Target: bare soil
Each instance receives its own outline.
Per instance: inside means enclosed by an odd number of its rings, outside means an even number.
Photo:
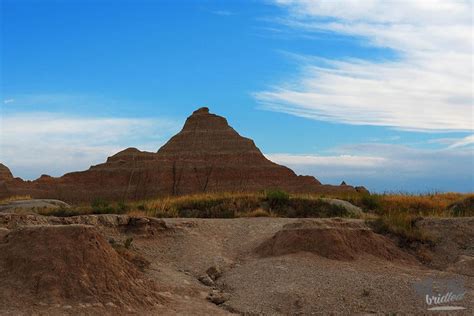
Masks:
[[[450,219],[425,219],[420,224],[439,238],[436,247],[430,250],[431,261],[430,265],[421,264],[410,250],[398,248],[396,242],[373,232],[361,220],[347,219],[304,219],[264,218],[214,219],[155,219],[113,215],[95,215],[61,218],[16,214],[0,214],[0,314],[96,315],[113,314],[179,314],[183,315],[256,314],[286,315],[305,314],[387,314],[392,313],[428,314],[427,305],[414,289],[415,283],[428,279],[447,279],[456,278],[462,282],[466,291],[465,298],[456,304],[467,309],[455,313],[471,315],[474,307],[474,280],[472,267],[468,264],[473,257],[474,218]],[[42,274],[46,281],[35,288],[35,278]],[[127,238],[131,247],[123,251]]]

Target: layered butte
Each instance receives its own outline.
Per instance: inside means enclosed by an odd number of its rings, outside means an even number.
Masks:
[[[69,173],[57,178],[44,175],[33,181],[24,181],[19,178],[14,178],[6,166],[0,164],[0,198],[16,195],[29,195],[35,198],[55,198],[71,202],[90,201],[99,198],[110,200],[135,200],[170,195],[180,195],[207,192],[236,192],[255,191],[273,188],[277,188],[290,192],[312,193],[367,192],[363,187],[322,185],[317,179],[311,176],[298,176],[290,169],[272,162],[266,158],[256,146],[252,140],[241,136],[230,126],[225,118],[211,113],[208,108],[200,108],[187,118],[182,130],[155,153],[141,151],[135,148],[128,148],[108,158],[106,162],[92,167],[85,171]]]

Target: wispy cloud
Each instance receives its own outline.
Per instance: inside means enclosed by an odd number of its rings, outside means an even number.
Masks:
[[[230,16],[235,14],[234,12],[227,10],[212,10],[214,11],[209,11],[213,14],[223,16]]]
[[[111,155],[127,147],[137,147],[143,150],[155,151],[172,135],[179,129],[180,124],[171,120],[163,119],[120,118],[108,117],[103,118],[63,115],[52,113],[28,113],[3,115],[0,121],[0,161],[10,167],[15,175],[33,179],[44,173],[57,176],[67,172],[85,169],[91,165],[105,161],[106,157]]]
[[[294,169],[297,173],[313,175],[324,183],[338,184],[343,180],[350,184],[357,185],[363,185],[369,188],[380,192],[387,191],[421,192],[434,191],[456,191],[469,192],[474,190],[474,183],[472,149],[468,148],[424,149],[418,149],[405,146],[374,143],[348,145],[334,148],[332,154],[326,156],[316,155],[298,155],[283,153],[265,155],[277,163],[286,165]]]
[[[7,104],[15,102],[15,99],[6,99],[2,101],[4,102],[2,103]]]
[[[462,147],[474,144],[474,135],[470,135],[466,137],[456,141],[452,143],[449,147],[450,149],[455,148]],[[474,156],[474,153],[473,154]]]
[[[301,70],[297,79],[290,79],[267,90],[255,93],[255,97],[265,108],[317,120],[332,121],[360,125],[386,126],[405,130],[428,131],[472,131],[472,85],[473,81],[472,48],[472,2],[456,0],[430,1],[334,1],[276,0],[277,4],[287,9],[288,15],[282,21],[289,27],[315,33],[324,32],[353,36],[370,45],[392,49],[398,53],[397,60],[381,62],[354,59],[334,60],[311,58],[300,58]]]
[[[330,155],[330,156],[291,154],[278,153],[276,154],[266,154],[265,156],[269,159],[280,163],[286,165],[315,166],[332,166],[360,168],[373,168],[381,165],[385,163],[385,158],[381,157],[364,156],[344,155]]]

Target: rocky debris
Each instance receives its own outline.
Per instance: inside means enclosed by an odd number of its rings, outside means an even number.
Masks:
[[[29,199],[25,200],[20,200],[10,201],[4,204],[0,204],[0,212],[11,212],[20,210],[21,211],[32,211],[42,209],[51,209],[68,208],[71,206],[63,201],[52,199]]]
[[[18,303],[30,305],[42,302],[48,305],[72,305],[76,302],[93,304],[100,303],[106,305],[110,302],[117,306],[152,307],[165,301],[163,297],[157,295],[155,283],[147,278],[134,266],[122,258],[97,231],[94,227],[81,225],[58,225],[56,226],[29,226],[12,230],[0,240],[0,283],[2,287],[0,294],[0,303],[11,307]],[[0,305],[0,310],[5,307]]]
[[[304,220],[286,225],[271,238],[265,241],[256,248],[256,253],[263,257],[274,256],[279,256],[287,254],[302,252],[309,252],[327,258],[336,260],[349,261],[368,255],[392,261],[397,260],[415,263],[416,259],[414,257],[398,248],[394,242],[386,237],[375,233],[361,221],[344,221],[340,219],[328,219],[326,220],[317,222]]]
[[[230,296],[228,293],[226,293],[215,290],[216,291],[211,292],[207,297],[208,300],[217,305],[220,305],[224,303],[229,300]]]
[[[355,188],[347,185],[337,186],[323,185],[312,176],[298,176],[289,168],[273,163],[264,156],[251,139],[240,136],[228,123],[224,117],[209,113],[209,108],[200,108],[187,118],[182,130],[155,153],[139,151],[135,148],[128,148],[108,158],[106,162],[92,167],[85,171],[68,173],[59,178],[42,177],[34,181],[25,181],[13,178],[7,168],[3,166],[0,180],[0,198],[16,195],[29,195],[35,198],[56,198],[70,202],[92,201],[97,198],[109,200],[136,200],[165,195],[177,195],[206,192],[256,191],[271,188],[279,188],[286,191],[306,193],[367,192],[363,187]]]
[[[212,266],[207,269],[205,274],[201,275],[198,279],[200,282],[207,286],[214,286],[216,281],[221,277],[223,272],[221,268],[217,266]]]
[[[213,280],[215,281],[221,277],[223,272],[221,268],[217,266],[210,266],[212,267],[208,268],[206,272],[209,277]]]
[[[121,226],[122,231],[127,234],[132,234],[143,237],[151,237],[155,235],[160,232],[172,229],[166,222],[160,219],[155,218],[137,217],[129,217],[126,225]]]
[[[198,279],[201,283],[207,286],[209,286],[211,287],[215,285],[214,280],[207,274],[203,274],[205,275],[201,275]]]

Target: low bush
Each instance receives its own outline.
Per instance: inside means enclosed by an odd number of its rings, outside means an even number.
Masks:
[[[108,202],[108,201],[98,198],[98,199],[93,200],[91,204],[91,213],[94,214],[123,214],[127,213],[130,209],[129,205],[128,205],[123,202],[118,202],[115,207]]]
[[[277,189],[273,189],[265,192],[265,199],[269,206],[271,210],[274,210],[283,209],[288,206],[290,199],[290,195],[287,193],[281,190]]]
[[[340,206],[330,204],[322,199],[313,199],[291,198],[286,209],[282,209],[280,213],[276,213],[286,217],[303,217],[301,218],[310,217],[349,217],[350,213],[344,208]]]
[[[360,200],[361,207],[366,210],[371,211],[375,211],[380,210],[381,206],[381,198],[379,195],[373,194],[364,194]]]
[[[114,212],[115,211],[113,207],[106,201],[102,199],[98,198],[98,199],[93,200],[91,204],[91,210],[93,214],[109,214]]]

